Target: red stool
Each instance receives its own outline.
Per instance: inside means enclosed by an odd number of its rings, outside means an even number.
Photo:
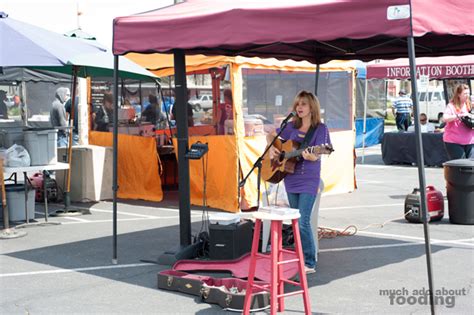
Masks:
[[[298,213],[282,215],[263,212],[257,212],[252,215],[256,219],[251,252],[250,264],[243,314],[249,314],[251,299],[253,288],[258,288],[266,290],[270,292],[270,306],[271,314],[284,311],[284,297],[290,296],[302,293],[304,301],[305,314],[311,314],[311,310],[303,254],[298,221],[300,214]],[[259,242],[262,220],[271,220],[271,280],[269,285],[262,286],[254,284],[254,280],[257,256],[261,256],[265,254],[258,253]],[[285,220],[291,220],[294,234],[296,259],[287,260],[283,260],[283,252],[291,253],[293,252],[282,248],[282,222]],[[287,279],[283,278],[283,264],[298,262],[300,283]],[[286,283],[300,287],[301,290],[288,293],[284,293],[284,284]]]

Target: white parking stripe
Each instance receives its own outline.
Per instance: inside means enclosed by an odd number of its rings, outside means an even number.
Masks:
[[[161,220],[168,219],[179,219],[179,216],[168,216],[164,217],[160,217],[142,218],[135,218],[121,219],[117,219],[117,222],[134,221],[154,220],[161,219]],[[85,222],[62,222],[62,224],[77,224],[94,223],[98,223],[111,222],[114,220],[110,219],[105,219],[103,220],[93,220]],[[199,217],[202,215],[191,215],[191,217]]]
[[[76,217],[66,217],[68,216],[62,218],[70,220],[74,221],[83,222],[90,222],[92,221]]]
[[[371,249],[382,248],[399,247],[419,245],[424,245],[424,242],[411,242],[409,243],[403,243],[387,244],[373,245],[361,246],[357,246],[340,248],[322,249],[318,251],[320,252],[336,252],[340,251],[359,250]],[[431,242],[431,245],[444,244],[452,244],[469,247],[470,248],[473,244],[459,242],[456,240],[452,241],[439,241]]]
[[[381,248],[400,247],[409,246],[420,245],[424,244],[420,242],[415,242],[413,243],[403,243],[374,245],[360,246],[349,247],[339,248],[324,249],[320,249],[319,252],[336,252],[340,251],[359,250],[370,249]]]
[[[406,165],[406,166],[386,165],[380,165],[362,164],[356,164],[356,169],[359,167],[365,168],[384,169],[388,169],[392,170],[396,169],[401,170],[409,170],[418,171],[418,170],[417,166],[412,166]],[[425,172],[436,171],[438,171],[443,168],[429,167],[425,167]]]
[[[110,269],[129,268],[148,266],[151,266],[155,264],[149,263],[136,263],[138,264],[115,265],[106,266],[86,267],[82,268],[64,269],[45,270],[41,271],[24,272],[14,273],[0,274],[0,278],[12,277],[29,276],[33,275],[54,274],[64,273],[81,272],[85,271],[104,270]]]
[[[358,179],[357,182],[360,183],[364,183],[379,184],[386,183],[382,181],[368,180]]]
[[[386,233],[382,233],[363,231],[357,231],[357,234],[361,234],[365,235],[385,237],[397,239],[402,239],[413,240],[421,242],[424,242],[424,237],[418,237],[402,235],[392,234]],[[432,245],[435,244],[453,244],[462,245],[470,247],[474,247],[474,243],[464,243],[472,241],[472,239],[445,240],[433,239],[431,237],[430,241]],[[330,228],[338,231],[342,231],[345,229],[335,228]]]
[[[146,215],[135,213],[126,212],[122,211],[118,211],[118,214],[125,215],[141,217],[146,218],[156,218],[156,216],[150,215]],[[114,211],[110,210],[106,210],[94,208],[90,208],[89,210],[95,212],[111,213]],[[85,209],[87,208],[82,208]]]
[[[156,210],[172,212],[179,212],[179,209],[174,209],[159,207],[153,207],[147,206],[133,205],[134,208],[148,210]],[[112,205],[112,202],[104,201],[100,202],[103,204],[108,204]],[[202,210],[198,209],[194,210],[191,210],[191,212],[202,212]],[[192,206],[195,207],[203,207],[201,206]],[[110,209],[109,211],[111,211]]]
[[[94,208],[96,207],[89,207],[91,208],[83,207],[78,207],[74,206],[75,208],[85,210],[107,213],[113,213],[113,210]],[[118,211],[118,215],[119,214],[142,217],[149,218],[157,218],[156,216],[150,215],[145,215],[136,213],[132,213],[128,212]],[[147,210],[151,210],[151,209],[160,211],[164,211],[176,213],[179,213],[179,210],[168,209],[164,208],[160,208],[140,207],[142,208],[146,208]],[[191,210],[191,213],[194,214],[198,213],[202,213],[202,211],[196,210]]]
[[[403,203],[395,203],[391,204],[387,204],[369,205],[349,206],[337,207],[326,207],[320,208],[320,211],[331,210],[350,209],[363,209],[370,208],[387,207],[402,206],[405,204]]]

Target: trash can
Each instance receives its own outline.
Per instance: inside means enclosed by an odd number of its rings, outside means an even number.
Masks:
[[[5,185],[7,203],[9,214],[9,221],[26,221],[25,204],[25,189],[23,184],[13,184],[9,185]],[[33,189],[28,191],[28,219],[31,220],[35,219],[35,190]],[[3,220],[3,211],[0,211],[0,219]]]
[[[57,164],[57,129],[32,129],[30,130],[24,131],[24,144],[30,155],[31,161],[31,166],[42,165]]]
[[[474,224],[474,159],[459,159],[457,160],[452,160],[444,163],[444,175],[446,182],[449,213],[449,218],[451,223],[460,224]]]

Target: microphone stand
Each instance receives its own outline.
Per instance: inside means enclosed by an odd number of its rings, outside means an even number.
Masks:
[[[257,205],[257,209],[259,208],[260,202],[260,190],[261,174],[262,162],[263,158],[271,147],[279,137],[288,124],[288,119],[287,121],[283,121],[280,127],[279,131],[275,136],[262,154],[256,161],[251,169],[247,174],[239,183],[239,188],[245,187],[244,186],[248,178],[256,168],[258,168],[257,183],[257,190],[258,194]]]

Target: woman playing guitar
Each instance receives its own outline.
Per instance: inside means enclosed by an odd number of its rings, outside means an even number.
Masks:
[[[321,154],[307,150],[302,152],[302,159],[296,162],[294,173],[290,173],[285,176],[284,181],[289,201],[290,207],[299,209],[301,216],[299,220],[300,230],[305,263],[307,273],[314,272],[316,267],[316,251],[311,224],[311,214],[313,206],[319,186],[320,180],[321,163],[320,158]],[[321,122],[320,103],[316,96],[310,92],[302,90],[295,97],[292,109],[296,114],[284,129],[280,136],[283,141],[291,140],[296,143],[302,144],[304,147],[331,144],[327,126]],[[269,150],[271,159],[277,159],[281,152],[273,146]],[[267,135],[268,143],[273,139],[274,135]]]

